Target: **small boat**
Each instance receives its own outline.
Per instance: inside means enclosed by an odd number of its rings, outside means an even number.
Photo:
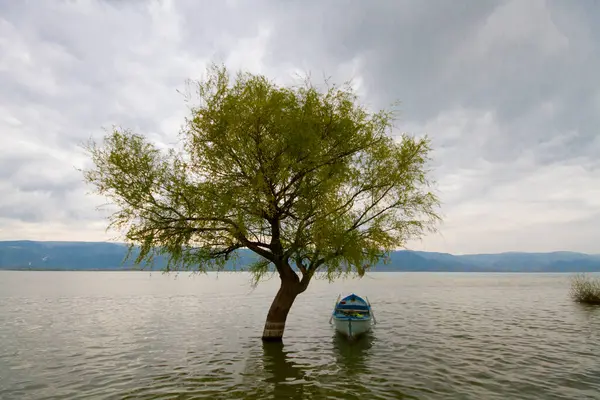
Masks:
[[[372,323],[376,323],[375,317],[368,299],[364,299],[354,293],[341,299],[339,295],[330,319],[330,323],[333,321],[336,331],[346,336],[351,340],[367,332],[371,329]]]

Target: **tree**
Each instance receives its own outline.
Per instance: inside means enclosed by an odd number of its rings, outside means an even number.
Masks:
[[[387,111],[371,113],[357,102],[358,98],[349,85],[339,87],[332,85],[321,91],[308,81],[298,86],[282,87],[262,76],[240,71],[232,78],[224,66],[211,66],[205,79],[197,82],[199,104],[194,107],[181,132],[181,148],[163,151],[143,136],[124,129],[113,129],[100,145],[92,141],[86,147],[95,166],[84,172],[86,181],[95,186],[96,192],[109,198],[118,208],[110,218],[109,228],[121,230],[130,248],[139,247],[138,263],[150,262],[156,254],[168,255],[169,261],[166,270],[180,269],[204,271],[221,269],[237,249],[248,248],[258,255],[258,261],[249,267],[257,283],[271,268],[279,274],[281,285],[268,312],[262,340],[281,341],[287,316],[296,297],[305,291],[316,272],[323,272],[329,280],[351,273],[362,274],[391,251],[404,245],[407,240],[434,229],[438,200],[431,191],[426,168],[430,148],[428,140],[404,135],[395,139],[391,136],[393,112]]]

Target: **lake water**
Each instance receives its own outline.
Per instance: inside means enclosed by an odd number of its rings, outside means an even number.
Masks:
[[[265,316],[279,281],[275,278],[251,290],[249,276],[241,273],[198,275],[139,272],[0,272],[0,399],[402,399],[600,399],[600,308],[573,304],[568,297],[569,275],[557,274],[375,273],[362,279],[338,281],[334,285],[318,279],[297,300],[288,319],[284,345],[263,345],[260,339]],[[331,309],[338,294],[354,292],[370,297],[378,323],[370,335],[352,345],[336,336],[328,322]]]

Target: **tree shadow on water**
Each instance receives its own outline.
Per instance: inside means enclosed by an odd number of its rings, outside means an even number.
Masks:
[[[207,360],[197,364],[174,368],[167,364],[156,374],[152,374],[144,380],[146,384],[137,383],[136,387],[130,388],[118,398],[137,399],[164,399],[168,398],[187,399],[243,399],[247,400],[278,399],[317,399],[336,398],[353,399],[374,398],[370,382],[372,375],[368,362],[374,337],[368,335],[351,342],[343,337],[335,335],[331,341],[331,347],[327,346],[320,347],[322,354],[309,351],[305,354],[293,347],[287,347],[280,343],[264,343],[251,348],[241,368],[236,371],[235,364],[225,367],[212,368]]]
[[[286,382],[304,380],[306,375],[306,373],[304,369],[294,362],[290,356],[290,352],[285,350],[283,343],[263,343],[263,366],[266,374],[265,378],[265,382],[276,384]]]
[[[263,343],[262,349],[258,346],[252,348],[244,362],[245,367],[235,372],[236,368],[232,365],[230,369],[211,367],[208,359],[197,365],[184,368],[174,368],[165,364],[165,369],[146,378],[147,384],[126,390],[118,398],[154,400],[172,398],[183,400],[191,399],[232,400],[240,399],[249,400],[276,399],[321,399],[305,387],[306,372],[310,367],[301,366],[294,362],[294,352],[286,351],[282,343]]]
[[[245,398],[268,399],[302,399],[313,398],[306,386],[307,368],[293,361],[292,351],[286,351],[283,343],[263,343],[262,348],[262,369],[253,377],[258,380],[258,385],[254,384],[255,389],[252,394],[247,392]]]

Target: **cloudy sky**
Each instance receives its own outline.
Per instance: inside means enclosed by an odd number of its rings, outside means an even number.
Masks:
[[[429,134],[433,141],[434,172],[443,206],[439,233],[410,244],[410,248],[456,253],[571,250],[600,254],[600,3],[594,0],[562,1],[524,0],[502,1],[397,0],[381,1],[335,0],[325,1],[235,0],[127,1],[0,0],[0,239],[61,240],[108,240],[116,234],[105,230],[104,214],[95,209],[104,201],[89,194],[77,169],[87,162],[78,145],[89,137],[102,137],[105,129],[117,124],[145,134],[162,143],[171,143],[188,111],[181,92],[186,89],[186,80],[201,78],[209,61],[223,62],[230,68],[263,73],[283,83],[293,80],[297,72],[310,72],[314,77],[328,75],[337,83],[352,79],[364,102],[373,107],[384,107],[396,100],[401,100],[398,128],[417,135]]]

